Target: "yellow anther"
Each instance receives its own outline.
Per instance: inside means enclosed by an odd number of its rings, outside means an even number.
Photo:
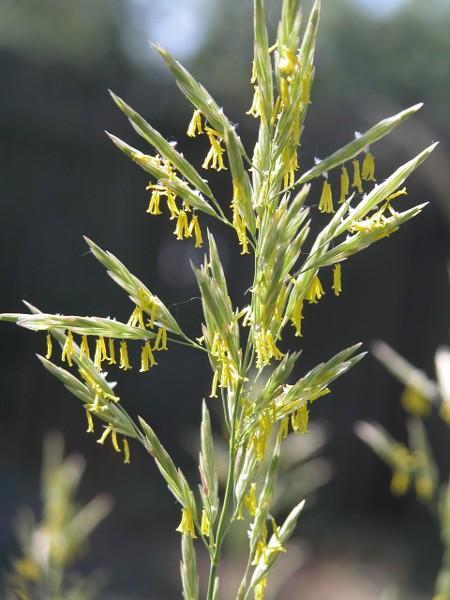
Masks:
[[[123,440],[124,458],[124,462],[125,464],[129,464],[131,462],[130,459],[130,451],[129,444],[127,438],[124,437]]]
[[[197,214],[194,214],[191,221],[189,225],[189,238],[194,232],[195,240],[195,248],[198,248],[202,246],[203,242],[203,240]]]
[[[203,509],[202,511],[201,524],[200,528],[201,532],[201,534],[205,536],[209,536],[210,534],[210,521],[208,516],[205,510]]]
[[[52,354],[52,348],[53,350],[52,342],[52,338],[50,333],[47,333],[46,338],[46,353],[45,357],[48,361],[51,358]]]
[[[316,274],[313,279],[306,295],[306,299],[311,303],[317,303],[320,299],[325,293],[319,278],[317,274]]]
[[[108,360],[109,364],[117,364],[116,362],[115,349],[114,339],[113,338],[109,338],[108,343],[109,354],[109,358]]]
[[[166,328],[162,327],[161,326],[158,330],[155,341],[154,346],[154,350],[157,351],[163,350],[167,350],[167,332]]]
[[[61,360],[65,363],[66,359],[68,364],[71,368],[72,364],[72,357],[74,354],[74,342],[72,332],[68,329],[66,340],[63,347]]]
[[[373,153],[367,152],[364,158],[362,166],[362,170],[361,175],[363,180],[370,181],[376,181],[375,176],[375,165]]]
[[[341,266],[339,263],[334,265],[333,270],[333,283],[332,288],[336,296],[339,296],[342,291],[341,276]]]
[[[104,443],[108,436],[112,431],[112,426],[108,425],[104,430],[102,435],[97,441],[97,443],[102,444]]]
[[[356,159],[352,161],[353,167],[353,178],[352,187],[356,188],[360,194],[361,193],[363,192],[361,177],[359,161]]]
[[[182,507],[182,516],[181,521],[179,525],[176,530],[181,533],[186,535],[190,535],[192,538],[196,538],[193,516],[191,509]]]
[[[192,117],[187,130],[187,135],[190,137],[196,137],[197,134],[203,133],[203,128],[202,124],[201,113],[199,110],[195,110]]]
[[[341,204],[345,201],[347,196],[348,196],[350,188],[350,183],[349,176],[347,168],[344,165],[341,170],[340,183],[340,194],[339,203]]]
[[[120,361],[119,368],[124,370],[128,370],[132,368],[129,362],[128,349],[127,344],[123,339],[120,343]]]
[[[89,433],[93,433],[94,431],[94,424],[92,416],[90,411],[89,408],[86,408],[86,415],[88,426],[87,430],[85,430]]]
[[[327,180],[324,180],[323,186],[318,208],[320,212],[325,213],[334,213],[332,194],[331,186]]]
[[[120,453],[121,451],[120,447],[118,443],[117,434],[116,430],[113,429],[111,433],[111,439],[113,447],[116,452]]]

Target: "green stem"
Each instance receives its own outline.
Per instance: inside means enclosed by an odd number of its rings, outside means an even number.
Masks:
[[[218,565],[220,560],[221,548],[226,535],[229,523],[229,509],[233,498],[234,486],[234,477],[236,454],[235,448],[236,434],[237,412],[242,384],[240,381],[236,390],[236,395],[233,409],[233,413],[231,427],[229,449],[229,464],[225,491],[223,503],[217,529],[215,547],[211,561],[208,584],[207,600],[213,600],[214,589]]]
[[[232,499],[234,484],[234,449],[230,448],[230,460],[225,493],[224,500],[218,526],[217,531],[215,550],[211,561],[208,585],[207,600],[212,600],[213,596],[216,574],[220,558],[221,547],[224,540],[224,534],[227,524],[227,516],[229,507]]]
[[[251,567],[251,556],[249,556],[244,574],[240,584],[236,600],[245,600],[248,594],[247,582]]]

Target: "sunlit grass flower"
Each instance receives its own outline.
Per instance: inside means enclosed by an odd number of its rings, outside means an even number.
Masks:
[[[300,500],[279,526],[272,513],[280,456],[288,436],[307,433],[315,401],[331,393],[331,383],[361,360],[360,343],[345,349],[300,376],[300,352],[292,350],[286,328],[289,324],[306,345],[317,334],[303,327],[305,301],[313,306],[326,295],[322,282],[332,269],[332,290],[325,302],[342,293],[341,262],[395,232],[404,223],[421,212],[423,204],[396,211],[391,201],[404,193],[403,183],[434,149],[434,144],[375,184],[375,160],[369,149],[420,108],[419,104],[379,122],[309,168],[310,151],[303,149],[302,135],[312,94],[315,47],[320,14],[320,0],[316,0],[304,25],[300,20],[300,0],[282,0],[279,28],[273,35],[267,29],[263,0],[254,0],[254,52],[251,81],[254,97],[248,114],[255,119],[258,131],[254,142],[246,149],[235,125],[203,85],[164,49],[155,46],[194,111],[186,130],[189,137],[206,136],[210,146],[201,168],[227,172],[229,186],[217,190],[179,150],[121,98],[111,92],[111,97],[148,149],[146,153],[107,133],[115,146],[144,171],[149,182],[147,212],[151,217],[148,225],[162,227],[166,218],[177,240],[207,248],[203,262],[194,268],[204,320],[193,337],[185,332],[164,302],[115,256],[85,237],[91,252],[131,301],[129,320],[46,314],[27,304],[31,314],[7,313],[0,318],[31,330],[47,333],[46,356],[38,360],[80,400],[89,433],[103,426],[98,442],[102,447],[107,439],[126,464],[130,462],[130,441],[141,443],[151,457],[181,509],[181,577],[184,600],[199,599],[199,578],[196,565],[196,543],[203,542],[209,561],[206,600],[218,600],[222,583],[219,569],[222,547],[232,521],[240,523],[248,555],[235,600],[263,600],[270,571],[285,552],[305,502]],[[203,402],[200,435],[200,487],[188,481],[146,419],[129,416],[127,399],[121,399],[104,369],[132,370],[132,359],[140,350],[140,363],[135,370],[151,379],[158,353],[168,350],[174,343],[197,351],[208,361],[211,371],[210,400],[220,418],[221,444],[227,444],[228,463],[225,490],[219,489],[214,439],[207,403]],[[388,456],[393,470],[392,490],[403,494],[413,483],[422,499],[430,496],[434,488],[426,455],[410,454],[397,448]],[[229,293],[228,280],[212,230],[220,225],[231,231],[246,268],[254,268],[243,299],[237,303]],[[51,360],[53,339],[62,347],[61,366]],[[450,421],[450,397],[441,408]]]

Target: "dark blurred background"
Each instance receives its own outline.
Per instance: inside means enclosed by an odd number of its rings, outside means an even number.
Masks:
[[[147,216],[146,175],[120,154],[104,135],[105,128],[144,150],[144,146],[111,101],[106,89],[113,88],[199,166],[206,150],[203,140],[188,140],[184,134],[192,111],[147,43],[150,38],[168,48],[205,84],[238,127],[244,141],[250,149],[257,124],[244,114],[251,102],[252,5],[250,0],[77,0],[0,0],[0,178],[2,189],[0,230],[1,280],[0,312],[22,311],[21,298],[48,312],[129,318],[130,303],[86,250],[82,233],[115,254],[168,304],[188,331],[199,336],[200,308],[188,260],[201,261],[204,252],[174,239],[167,219]],[[435,140],[442,142],[434,154],[410,180],[408,203],[430,202],[424,213],[393,236],[352,259],[343,269],[343,293],[308,309],[298,375],[321,360],[357,341],[384,340],[432,376],[435,347],[448,341],[448,280],[446,261],[450,215],[449,185],[450,6],[447,0],[328,0],[323,3],[313,98],[302,145],[302,164],[307,168],[374,122],[422,100],[426,104],[420,113],[374,147],[380,179]],[[0,339],[0,490],[0,559],[4,569],[15,547],[12,520],[19,505],[38,506],[40,455],[43,436],[49,429],[61,429],[70,449],[88,457],[83,500],[101,491],[114,495],[116,509],[95,534],[86,567],[101,565],[113,574],[103,598],[138,599],[178,598],[178,509],[145,452],[133,445],[131,466],[122,465],[110,447],[100,448],[93,437],[85,435],[85,418],[78,402],[40,367],[33,353],[43,352],[45,337],[3,324]],[[333,464],[333,477],[303,517],[299,531],[310,558],[279,597],[311,600],[377,598],[390,580],[398,583],[407,598],[429,598],[440,557],[439,535],[426,511],[410,496],[394,500],[389,493],[389,471],[354,437],[353,426],[358,419],[377,419],[399,438],[405,439],[404,416],[398,400],[401,388],[370,355],[314,406],[313,418],[325,422],[331,439],[322,454]],[[160,357],[158,368],[145,375],[117,372],[122,400],[133,415],[141,414],[151,423],[185,470],[196,478],[191,436],[199,421],[201,399],[209,393],[209,368],[203,357],[175,347]],[[207,223],[217,234],[236,303],[250,283],[251,260],[236,257],[233,237]],[[437,420],[429,422],[435,453],[440,456],[443,479],[448,476],[449,433]],[[212,178],[219,199],[228,206],[231,194],[225,177]],[[272,34],[279,14],[279,0],[267,2]]]

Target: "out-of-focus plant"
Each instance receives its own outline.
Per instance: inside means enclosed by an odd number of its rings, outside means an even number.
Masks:
[[[90,600],[99,588],[100,581],[97,575],[84,576],[73,571],[73,565],[85,554],[90,534],[109,513],[113,505],[109,497],[99,495],[82,507],[75,499],[85,468],[85,462],[80,455],[72,455],[64,458],[64,443],[61,434],[54,433],[48,435],[44,443],[41,489],[42,501],[42,514],[39,521],[30,509],[24,509],[19,513],[17,521],[17,534],[20,550],[7,577],[6,600]]]
[[[114,280],[130,296],[133,306],[128,323],[109,318],[46,314],[28,304],[31,314],[8,313],[0,317],[34,331],[47,331],[47,354],[39,359],[83,404],[90,433],[99,419],[105,425],[99,443],[109,438],[126,463],[130,460],[129,440],[137,440],[147,449],[181,507],[182,561],[181,574],[184,600],[196,600],[200,594],[194,541],[202,543],[210,558],[206,600],[219,598],[218,570],[223,543],[233,521],[243,521],[242,534],[247,541],[247,559],[236,598],[244,600],[252,593],[257,600],[263,599],[269,573],[283,554],[305,503],[299,501],[281,523],[274,518],[273,507],[282,446],[289,434],[307,432],[310,408],[319,397],[329,394],[331,383],[362,359],[359,343],[345,349],[288,384],[300,355],[281,340],[289,324],[300,338],[304,314],[325,295],[324,276],[337,297],[342,293],[341,266],[346,259],[398,230],[401,225],[421,212],[423,204],[397,211],[394,206],[399,196],[404,203],[405,180],[431,154],[434,143],[377,184],[373,145],[420,109],[421,104],[411,107],[354,136],[346,145],[307,169],[302,163],[301,140],[313,88],[315,46],[321,3],[316,0],[302,30],[299,0],[283,0],[276,38],[269,41],[263,0],[254,0],[254,58],[251,79],[255,94],[249,112],[260,124],[253,153],[245,149],[235,126],[207,90],[163,48],[155,47],[195,111],[186,134],[206,136],[210,146],[202,168],[230,171],[230,186],[218,196],[190,162],[125,101],[112,93],[113,99],[139,135],[152,147],[154,154],[146,154],[110,134],[115,145],[150,176],[148,214],[158,218],[167,211],[177,239],[194,238],[196,247],[203,246],[202,219],[209,219],[232,231],[243,255],[249,255],[254,265],[253,280],[248,282],[248,291],[238,305],[232,301],[214,237],[208,232],[208,252],[201,267],[194,267],[202,302],[204,321],[199,338],[188,336],[162,301],[117,258],[88,239],[90,250]],[[127,344],[141,342],[140,372],[148,372],[157,362],[158,354],[175,342],[205,354],[212,369],[211,401],[221,405],[228,452],[227,476],[223,495],[219,489],[210,416],[206,401],[202,408],[199,495],[172,459],[152,428],[143,418],[132,419],[104,370],[118,364],[124,371],[132,368]],[[51,361],[54,339],[61,346],[64,368]],[[320,233],[310,242],[311,220],[317,221]]]
[[[441,477],[432,452],[430,440],[425,425],[425,420],[433,410],[438,411],[445,424],[450,424],[450,348],[440,347],[435,354],[436,380],[432,380],[422,371],[413,366],[383,341],[373,345],[373,352],[376,357],[405,387],[401,397],[401,402],[408,415],[407,419],[408,445],[397,441],[378,423],[359,422],[355,429],[358,436],[392,469],[391,492],[395,495],[403,495],[413,487],[418,500],[427,506],[439,524],[444,551],[441,568],[436,581],[434,600],[450,600],[450,480],[444,481]]]

